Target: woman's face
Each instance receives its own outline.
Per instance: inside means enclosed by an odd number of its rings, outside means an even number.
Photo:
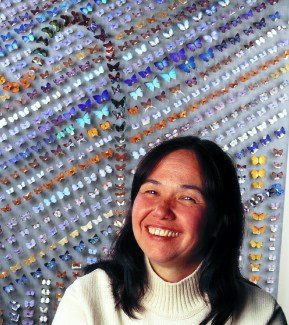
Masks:
[[[132,214],[132,222],[134,235],[138,244],[144,253],[148,258],[153,268],[160,276],[169,281],[166,277],[164,270],[175,270],[182,274],[182,278],[193,272],[199,264],[202,258],[200,252],[202,245],[203,231],[203,227],[207,204],[203,193],[204,187],[200,166],[195,154],[188,150],[181,149],[173,152],[164,157],[153,170],[140,188],[133,205]]]

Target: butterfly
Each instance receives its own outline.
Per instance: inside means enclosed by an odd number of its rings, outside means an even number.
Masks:
[[[107,90],[104,90],[101,95],[94,95],[93,97],[95,101],[99,104],[100,104],[105,101],[110,99],[110,98],[109,94]]]
[[[126,97],[124,96],[120,101],[114,100],[116,99],[111,99],[112,103],[114,104],[115,108],[124,108],[125,106]]]
[[[194,58],[192,55],[188,60],[183,63],[177,65],[179,69],[180,69],[184,72],[189,73],[191,72],[191,69],[195,69],[196,67],[195,60],[194,62]]]
[[[143,78],[145,78],[149,75],[153,73],[150,67],[149,66],[143,71],[139,71],[138,74]]]
[[[201,38],[197,38],[196,40],[190,43],[187,43],[186,46],[189,50],[194,51],[197,49],[195,48],[201,48],[202,46]]]
[[[214,53],[212,48],[209,48],[208,51],[203,53],[199,54],[199,56],[203,61],[208,62],[210,62],[208,61],[212,58],[214,58]]]
[[[161,88],[160,87],[159,79],[156,77],[151,81],[153,82],[145,82],[145,85],[152,91],[154,91],[156,87],[157,88]]]
[[[175,62],[177,62],[181,60],[186,60],[186,58],[185,49],[183,48],[181,49],[177,52],[171,53],[169,55],[171,59]]]
[[[263,18],[258,22],[254,22],[253,25],[255,27],[258,29],[262,29],[262,27],[266,27],[266,25],[265,18]]]
[[[107,63],[107,67],[108,67],[110,72],[114,71],[118,71],[119,69],[120,62],[118,62],[114,65],[110,65],[112,64]]]
[[[266,162],[267,157],[265,156],[256,157],[258,156],[252,156],[251,159],[253,165],[258,165],[256,164],[264,165]]]

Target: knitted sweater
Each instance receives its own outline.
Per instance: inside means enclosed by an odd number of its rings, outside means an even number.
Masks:
[[[97,269],[89,274],[77,279],[73,284],[68,287],[60,303],[54,319],[52,325],[146,325],[198,325],[205,317],[208,313],[210,309],[201,296],[198,285],[198,272],[195,272],[184,279],[177,283],[167,283],[157,276],[148,264],[148,272],[149,288],[142,302],[145,309],[143,313],[137,314],[138,320],[131,319],[121,310],[115,309],[115,305],[111,289],[110,281],[106,273],[102,269]],[[248,285],[249,297],[243,312],[237,320],[232,323],[235,325],[286,325],[287,323],[282,310],[272,296],[257,287],[253,287]]]

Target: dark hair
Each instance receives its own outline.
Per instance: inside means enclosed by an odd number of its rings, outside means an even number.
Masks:
[[[220,147],[210,140],[201,139],[195,136],[184,136],[165,141],[148,152],[140,162],[136,170],[132,184],[130,205],[127,212],[125,224],[113,245],[114,253],[112,261],[106,261],[98,263],[97,267],[105,270],[112,281],[113,294],[116,302],[116,306],[121,308],[130,317],[135,319],[135,311],[142,311],[141,300],[147,289],[147,277],[144,256],[134,237],[132,229],[132,208],[134,201],[141,186],[160,160],[170,153],[182,149],[187,149],[195,154],[199,162],[203,174],[205,196],[207,200],[208,210],[206,218],[205,233],[211,238],[203,248],[204,258],[200,268],[200,290],[203,296],[207,295],[211,305],[211,310],[208,316],[199,325],[204,325],[211,321],[214,325],[223,324],[230,318],[238,315],[245,301],[245,290],[243,285],[245,281],[240,272],[239,265],[240,248],[242,244],[244,228],[244,218],[240,190],[236,171],[233,161]]]

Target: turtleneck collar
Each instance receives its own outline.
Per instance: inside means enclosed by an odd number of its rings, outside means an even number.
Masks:
[[[149,310],[161,316],[163,316],[177,320],[189,318],[203,310],[205,308],[209,308],[205,302],[199,290],[199,268],[190,275],[176,283],[169,283],[160,278],[153,270],[148,259],[145,258],[148,277],[148,289],[143,301],[143,305],[147,311]]]

